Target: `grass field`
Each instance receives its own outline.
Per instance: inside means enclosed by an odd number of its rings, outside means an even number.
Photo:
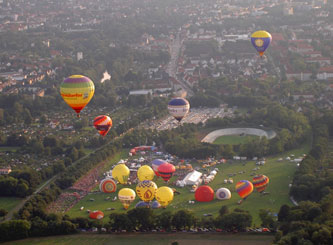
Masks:
[[[4,152],[8,151],[12,152],[16,152],[17,149],[19,149],[19,147],[0,147],[0,152]]]
[[[2,208],[8,211],[9,211],[15,207],[22,199],[21,198],[11,197],[0,197],[0,208]]]
[[[209,184],[215,191],[221,187],[226,187],[230,189],[232,196],[231,200],[221,201],[215,199],[211,202],[207,203],[201,203],[189,204],[188,200],[194,200],[194,193],[190,192],[190,187],[180,188],[176,188],[181,194],[175,196],[173,202],[165,209],[173,211],[181,209],[187,209],[192,211],[199,218],[203,217],[203,214],[210,213],[214,216],[218,216],[218,211],[222,205],[228,206],[231,210],[237,207],[250,211],[253,217],[253,225],[260,227],[260,221],[258,213],[260,209],[270,209],[273,213],[277,213],[282,204],[287,204],[292,205],[288,195],[289,191],[289,185],[291,182],[295,171],[297,167],[296,164],[285,160],[278,162],[278,158],[282,157],[284,158],[293,154],[298,157],[309,151],[309,144],[298,149],[271,157],[266,158],[266,164],[259,169],[256,173],[266,175],[271,179],[266,191],[271,194],[262,196],[255,191],[239,206],[236,202],[241,199],[235,191],[235,185],[238,181],[243,179],[252,181],[252,169],[256,167],[255,162],[251,161],[245,162],[235,161],[231,163],[222,164],[214,166],[220,169],[214,181]],[[72,217],[88,217],[87,209],[94,210],[100,210],[104,212],[106,217],[103,220],[103,222],[108,222],[108,215],[114,212],[125,212],[120,202],[111,200],[117,195],[119,189],[126,187],[131,188],[135,190],[135,185],[129,186],[119,185],[116,193],[109,194],[99,193],[91,193],[77,203],[67,214]],[[234,184],[224,184],[223,181],[228,178],[229,173],[238,173],[233,177]],[[157,179],[154,180],[158,187],[166,185],[161,178]],[[135,205],[139,200],[138,196],[131,205],[130,209],[135,207]],[[163,212],[164,209],[155,210],[156,214]],[[107,208],[115,208],[115,211],[106,211]],[[176,176],[171,178],[170,183],[176,180]],[[83,211],[79,211],[81,206],[85,207]],[[241,171],[246,171],[242,174],[238,174]],[[106,197],[112,197],[107,201]],[[94,198],[94,202],[89,200]]]
[[[199,234],[177,233],[155,234],[138,234],[133,233],[129,234],[119,234],[115,235],[103,234],[85,234],[61,236],[50,237],[32,238],[3,244],[32,245],[48,245],[52,244],[67,245],[88,245],[92,244],[97,245],[101,244],[106,245],[110,244],[125,245],[135,244],[136,245],[146,245],[150,241],[155,245],[169,245],[173,242],[177,241],[179,245],[191,245],[195,244],[206,245],[244,245],[242,244],[251,245],[265,245],[271,244],[273,240],[273,236],[269,235],[247,234],[225,234],[221,233],[209,234]]]
[[[213,143],[214,144],[227,144],[234,145],[243,144],[251,141],[252,140],[259,140],[260,138],[259,136],[251,135],[246,135],[242,136],[236,135],[224,135],[226,136],[221,136],[216,139]]]

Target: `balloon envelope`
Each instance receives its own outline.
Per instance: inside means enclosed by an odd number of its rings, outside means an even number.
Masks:
[[[116,182],[113,180],[109,178],[105,178],[107,179],[103,179],[100,183],[100,184],[99,188],[101,192],[108,193],[112,193],[116,191],[117,187]]]
[[[152,168],[147,165],[143,165],[145,166],[141,166],[138,170],[137,174],[139,181],[149,180],[153,180],[153,179],[155,175],[155,174]]]
[[[161,206],[161,204],[157,201],[153,201],[151,205],[152,208],[155,209],[162,207]]]
[[[251,42],[252,44],[259,53],[261,57],[262,56],[269,45],[272,39],[272,38],[271,34],[266,31],[260,30],[262,31],[257,31],[252,34],[251,37]]]
[[[267,186],[269,182],[269,178],[267,176],[263,175],[258,175],[254,176],[253,180],[253,184],[256,189],[259,193],[263,192]]]
[[[186,115],[189,112],[190,106],[189,102],[186,99],[182,98],[175,98],[171,100],[168,105],[168,110],[169,112],[176,120],[181,121]]]
[[[156,199],[161,206],[164,207],[168,206],[172,201],[174,197],[174,193],[172,189],[166,186],[165,186],[158,188],[155,195]]]
[[[216,198],[219,200],[227,200],[231,198],[231,193],[229,189],[225,188],[219,188],[216,192]]]
[[[101,116],[97,116],[94,120],[94,126],[98,131],[100,135],[104,136],[108,133],[112,126],[112,121],[110,117],[105,115],[99,115]]]
[[[102,219],[104,217],[104,213],[102,211],[96,210],[94,211],[93,211],[89,213],[89,217],[92,219]]]
[[[149,203],[143,201],[139,201],[136,205],[135,208],[141,208],[142,207],[149,208]]]
[[[140,198],[142,200],[145,202],[149,202],[154,199],[157,188],[157,186],[154,182],[149,180],[145,180],[138,183],[136,187],[136,192],[137,194]]]
[[[134,200],[136,196],[135,191],[129,188],[122,188],[118,193],[118,198],[123,205],[123,206],[126,210]]]
[[[213,189],[209,186],[205,186],[200,186],[195,192],[195,199],[200,202],[209,202],[213,200],[214,198],[214,193]]]
[[[112,177],[120,183],[122,184],[126,184],[129,176],[130,172],[129,168],[124,164],[119,164],[115,166],[112,171]]]
[[[158,167],[158,172],[160,177],[161,176],[163,179],[163,180],[167,182],[172,176],[175,171],[175,166],[172,164],[166,162],[162,164]]]
[[[90,78],[80,75],[72,75],[64,80],[60,87],[60,91],[61,95],[66,103],[74,110],[76,111],[78,118],[79,114],[83,108],[87,105],[93,96],[94,94],[95,88],[94,84]]]
[[[156,176],[159,176],[158,171],[158,167],[167,161],[159,159],[158,159],[156,159],[152,161],[152,168],[154,171]]]
[[[246,180],[240,180],[236,185],[236,191],[239,195],[240,197],[244,199],[248,197],[253,191],[253,185],[250,181]]]

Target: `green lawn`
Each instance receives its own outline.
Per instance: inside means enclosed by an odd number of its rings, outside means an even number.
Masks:
[[[2,208],[8,211],[9,211],[18,205],[18,204],[22,199],[23,198],[9,197],[0,197],[0,208]]]
[[[66,245],[88,245],[92,244],[97,245],[101,244],[106,245],[128,245],[133,244],[138,245],[140,244],[145,245],[151,242],[155,245],[169,245],[173,242],[177,241],[179,245],[191,245],[195,244],[206,245],[244,245],[242,244],[251,245],[267,245],[272,243],[273,239],[273,235],[251,234],[227,234],[223,233],[205,234],[172,233],[144,234],[129,233],[129,234],[85,234],[49,237],[33,238],[17,241],[6,243],[3,244],[45,245],[53,244]]]
[[[227,144],[234,145],[243,144],[251,141],[252,140],[259,140],[260,137],[259,136],[251,135],[246,135],[242,136],[236,135],[224,135],[226,136],[221,136],[216,139],[213,143],[216,144]]]
[[[256,173],[266,175],[271,179],[266,191],[271,194],[262,196],[255,191],[240,205],[236,204],[240,198],[235,191],[235,184],[240,180],[248,180],[252,181],[252,169],[256,167],[255,161],[249,161],[244,165],[240,162],[221,164],[216,166],[220,170],[216,176],[215,180],[209,184],[215,191],[221,187],[228,187],[232,193],[232,199],[225,201],[220,201],[216,199],[208,203],[201,203],[189,204],[188,200],[194,200],[194,193],[190,192],[190,187],[180,188],[176,188],[181,194],[175,196],[173,201],[166,209],[173,211],[181,209],[187,209],[192,211],[198,218],[203,217],[203,214],[210,213],[217,217],[219,208],[224,205],[228,206],[231,210],[238,207],[250,211],[253,217],[253,225],[260,226],[260,221],[258,213],[260,209],[271,209],[274,213],[278,212],[281,205],[286,204],[292,205],[288,195],[289,191],[289,185],[291,182],[295,171],[297,167],[296,164],[285,160],[278,162],[278,158],[282,157],[284,158],[293,154],[297,157],[309,151],[310,146],[309,144],[298,149],[267,158],[266,165],[262,166]],[[125,186],[118,184],[117,192],[112,194],[96,193],[89,194],[73,207],[67,214],[72,217],[88,217],[87,209],[94,210],[100,210],[104,212],[106,217],[102,221],[108,222],[108,214],[115,212],[125,212],[119,200],[111,201],[117,194],[120,189],[124,187],[128,187],[135,190],[135,185],[129,186]],[[224,184],[223,181],[227,178],[229,173],[238,173],[233,178],[234,184]],[[155,177],[155,181],[158,187],[166,185],[161,178],[157,179]],[[135,204],[140,200],[137,196],[135,200],[131,205],[130,209],[135,207]],[[156,214],[163,212],[164,209],[157,209]],[[106,211],[107,208],[115,208],[115,211]],[[85,207],[83,211],[79,211],[81,206]],[[171,182],[177,179],[174,176],[170,181]],[[238,174],[239,171],[246,171],[242,174]],[[106,197],[112,197],[107,201]],[[94,198],[94,202],[89,200]]]
[[[8,151],[17,152],[15,151],[21,147],[0,147],[0,152],[4,152]]]

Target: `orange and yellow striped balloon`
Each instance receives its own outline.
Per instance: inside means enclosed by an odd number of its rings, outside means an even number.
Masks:
[[[95,88],[94,84],[90,78],[80,75],[72,75],[64,80],[60,87],[60,91],[61,95],[66,103],[74,110],[76,111],[78,117],[80,117],[80,113],[83,108],[87,105],[93,96],[94,94]]]
[[[253,185],[250,181],[246,180],[240,180],[236,185],[236,191],[239,195],[241,198],[246,199],[253,191]]]
[[[94,126],[98,131],[100,135],[105,136],[109,131],[112,126],[112,121],[110,117],[105,115],[103,115],[96,117],[94,120]]]

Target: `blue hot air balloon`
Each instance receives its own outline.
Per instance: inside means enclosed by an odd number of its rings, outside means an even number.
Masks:
[[[189,112],[190,106],[189,102],[186,99],[182,98],[174,98],[169,102],[168,107],[169,112],[174,118],[180,122],[186,115]]]
[[[262,56],[272,40],[272,38],[271,34],[266,31],[265,31],[262,30],[254,32],[251,36],[251,42],[252,44],[259,53],[261,57]]]

